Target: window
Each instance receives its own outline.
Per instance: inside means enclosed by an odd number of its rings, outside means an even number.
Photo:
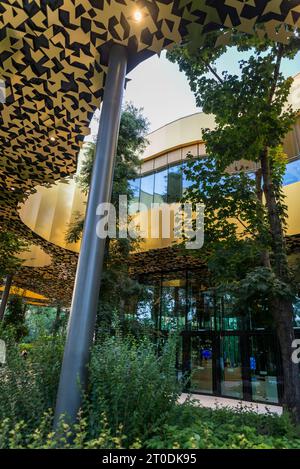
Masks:
[[[167,189],[168,195],[168,203],[170,203],[179,202],[182,197],[182,178],[183,178],[181,165],[177,165],[169,168],[168,181],[168,185]]]
[[[140,199],[140,203],[145,205],[148,207],[146,208],[151,208],[151,203],[153,202],[153,198],[154,178],[154,173],[141,177],[141,188]]]
[[[192,181],[188,180],[186,176],[183,171],[187,164],[188,163],[184,163],[181,165],[182,175],[182,180],[183,194],[185,190],[185,189],[189,188],[193,183]]]
[[[137,178],[129,181],[129,186],[131,190],[132,194],[132,198],[129,205],[129,214],[133,214],[137,211],[133,209],[132,205],[138,203],[139,203],[140,191],[140,186],[141,178]]]
[[[168,169],[165,169],[156,173],[155,174],[154,195],[154,202],[157,203],[166,203],[167,201],[167,197],[168,175]]]
[[[287,164],[286,168],[286,172],[283,179],[283,185],[289,185],[294,183],[300,181],[300,160],[296,160]]]

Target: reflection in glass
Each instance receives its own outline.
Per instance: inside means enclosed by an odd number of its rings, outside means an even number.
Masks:
[[[148,207],[146,208],[151,208],[151,204],[153,201],[154,178],[154,173],[141,177],[141,183],[140,204],[144,204]]]
[[[184,194],[185,190],[185,189],[189,188],[193,183],[192,181],[188,180],[184,172],[183,171],[184,169],[187,165],[187,163],[183,163],[181,166],[182,170],[182,189]]]
[[[167,189],[168,195],[168,203],[174,203],[179,202],[182,197],[182,172],[181,165],[177,165],[169,168],[168,181],[168,185]]]
[[[159,296],[160,288],[158,282],[153,282],[153,285],[145,285],[143,292],[143,299],[138,302],[136,310],[136,317],[140,320],[144,322],[148,322],[151,326],[156,328],[158,327],[159,307],[159,303],[160,299]]]
[[[229,331],[240,330],[243,328],[243,316],[240,311],[235,308],[235,304],[234,299],[231,294],[223,293],[215,296],[215,304],[216,318],[217,328],[221,330]]]
[[[161,330],[182,330],[185,326],[186,304],[186,295],[185,280],[177,279],[172,280],[165,280],[162,282],[161,297]]]
[[[187,300],[188,304],[187,321],[188,328],[194,330],[214,330],[214,302],[212,296],[208,293],[203,292],[202,286],[196,278],[189,278],[188,287],[188,296]]]
[[[276,346],[273,336],[265,335],[259,336],[260,335],[250,337],[251,346],[250,344],[250,365],[252,389],[252,397],[254,400],[267,402],[278,403],[277,371],[276,360]]]
[[[242,399],[243,397],[242,368],[240,344],[240,337],[238,336],[230,335],[221,337],[221,343],[220,341],[221,349],[220,363],[221,373],[221,391],[222,395]]]
[[[288,185],[300,181],[300,161],[299,159],[288,163],[286,167],[286,172],[283,179],[283,185]]]
[[[168,170],[166,169],[155,173],[154,195],[154,202],[157,203],[166,203],[167,201],[167,196],[168,174]]]
[[[140,178],[136,178],[136,179],[129,180],[129,186],[131,191],[132,197],[129,204],[129,214],[133,214],[137,211],[132,209],[134,203],[135,204],[139,203],[140,191],[140,184],[141,180]]]
[[[191,370],[190,389],[191,391],[202,392],[212,394],[213,392],[213,364],[212,360],[213,354],[212,341],[209,337],[199,336],[191,337]]]
[[[297,296],[296,300],[293,305],[294,309],[294,327],[300,327],[300,298],[298,297]]]

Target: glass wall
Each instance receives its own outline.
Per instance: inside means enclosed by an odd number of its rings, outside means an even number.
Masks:
[[[178,375],[187,374],[190,391],[269,403],[279,403],[282,390],[280,348],[270,320],[270,315],[265,305],[257,303],[251,310],[247,308],[243,311],[236,307],[233,297],[227,293],[208,291],[203,281],[203,272],[196,270],[184,270],[145,276],[141,281],[145,286],[144,295],[137,308],[137,316],[150,324],[164,336],[173,331],[177,331],[182,337],[181,346],[177,358]],[[298,301],[295,305],[295,328],[299,323],[299,306]]]
[[[266,402],[279,403],[278,392],[278,380],[277,376],[278,372],[277,365],[277,354],[278,356],[277,344],[273,335],[254,335],[250,337],[250,366],[251,374],[252,394],[253,400]]]
[[[300,181],[300,160],[298,159],[288,163],[286,168],[286,172],[283,179],[283,185],[289,185]]]
[[[168,169],[165,169],[161,171],[156,173],[155,174],[154,195],[153,202],[156,203],[167,203],[167,199],[168,177]]]
[[[236,335],[227,335],[221,336],[220,345],[220,357],[221,379],[221,394],[224,396],[242,399],[243,397],[242,362],[240,336]]]
[[[213,345],[212,338],[208,336],[203,335],[201,336],[197,336],[191,337],[191,369],[190,390],[196,392],[202,393],[213,394]]]
[[[140,202],[146,205],[149,209],[152,203],[168,203],[179,202],[183,195],[185,190],[192,185],[192,181],[188,181],[183,171],[183,169],[186,163],[179,163],[145,175],[130,181],[130,186],[133,192],[133,198],[132,202],[136,203]],[[286,169],[283,181],[283,185],[289,185],[300,181],[300,160],[298,159],[288,163]],[[133,213],[131,209],[129,213]]]
[[[140,192],[140,203],[145,205],[147,208],[151,208],[151,203],[153,203],[154,180],[154,174],[152,173],[141,177]]]

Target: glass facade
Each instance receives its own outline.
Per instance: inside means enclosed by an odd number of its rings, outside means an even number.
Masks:
[[[130,185],[133,192],[133,201],[131,202],[144,204],[148,209],[151,205],[151,203],[171,203],[180,201],[186,188],[190,187],[192,183],[188,181],[183,172],[185,162],[165,167],[159,170],[149,173],[130,181]],[[283,179],[283,185],[289,185],[300,181],[300,160],[298,159],[287,163],[286,172]]]
[[[183,173],[183,163],[167,166],[160,170],[143,175],[140,177],[130,181],[130,186],[133,193],[133,198],[132,203],[139,203],[143,204],[149,209],[152,203],[172,203],[179,202],[183,194],[185,189],[191,185],[191,182],[187,181],[187,180]],[[140,210],[145,208],[141,205]],[[132,214],[135,210],[130,210]]]
[[[139,317],[147,318],[155,328],[165,335],[174,330],[179,331],[182,339],[177,361],[177,367],[180,376],[188,376],[188,387],[189,391],[269,403],[280,403],[282,388],[281,361],[279,347],[268,309],[262,304],[255,305],[251,311],[248,307],[242,311],[236,308],[234,300],[229,294],[210,291],[201,282],[201,278],[197,270],[164,273],[154,277],[149,275],[140,280],[147,287],[148,297],[138,304],[137,313]],[[295,325],[296,336],[300,335],[298,332],[300,301],[295,304]]]
[[[297,160],[291,161],[287,164],[286,171],[283,181],[283,185],[289,185],[300,181],[300,159],[295,159]]]
[[[138,303],[137,312],[138,316],[149,321],[155,329],[165,336],[171,331],[178,330],[182,338],[178,352],[176,368],[179,376],[187,376],[187,387],[190,391],[266,403],[280,403],[282,394],[282,378],[280,349],[273,327],[273,322],[267,306],[263,301],[259,301],[250,308],[244,307],[242,311],[231,295],[225,292],[217,294],[202,284],[203,273],[193,270],[163,273],[153,276],[149,275],[139,280],[146,285],[147,298]],[[143,203],[148,208],[153,203],[169,203],[178,202],[191,183],[187,180],[182,170],[184,162],[142,176],[131,182],[135,203]],[[284,186],[300,181],[300,159],[288,163],[284,179]],[[300,337],[300,297],[294,305],[294,324],[297,337]]]

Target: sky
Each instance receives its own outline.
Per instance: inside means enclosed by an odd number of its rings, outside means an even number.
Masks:
[[[154,56],[138,65],[128,76],[130,80],[127,84],[124,99],[128,102],[132,102],[136,107],[143,108],[143,114],[147,117],[150,122],[150,131],[153,131],[166,124],[182,117],[192,114],[201,110],[196,107],[194,96],[189,87],[188,81],[184,73],[179,71],[178,65],[170,62],[166,59],[166,53],[162,52],[161,56]],[[226,70],[232,73],[239,73],[238,60],[246,58],[245,54],[240,53],[235,50],[231,49],[218,60],[218,70]],[[282,70],[285,76],[293,76],[300,71],[300,51],[292,62],[285,59],[282,66]],[[97,131],[97,124],[91,124],[92,134]]]

